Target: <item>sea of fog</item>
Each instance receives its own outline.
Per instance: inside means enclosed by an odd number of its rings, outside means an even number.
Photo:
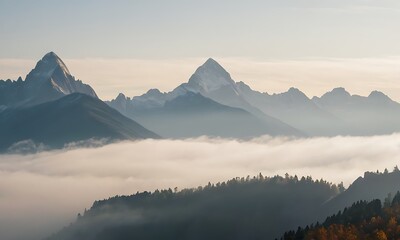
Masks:
[[[386,167],[390,170],[397,165],[400,157],[400,134],[383,136],[359,137],[309,138],[304,139],[263,137],[247,141],[201,138],[185,140],[148,140],[132,142],[122,142],[95,148],[74,148],[63,150],[49,151],[26,155],[0,155],[0,239],[19,240],[28,239],[32,240],[39,239],[59,230],[75,220],[77,214],[92,205],[93,201],[117,195],[133,194],[139,191],[178,187],[179,189],[204,185],[210,182],[224,181],[236,177],[252,176],[261,173],[265,176],[281,175],[288,174],[302,176],[310,175],[314,178],[327,180],[334,183],[344,182],[346,187],[365,171],[383,171]]]

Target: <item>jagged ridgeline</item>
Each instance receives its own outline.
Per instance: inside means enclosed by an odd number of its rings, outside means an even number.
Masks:
[[[106,106],[98,97],[92,87],[75,78],[69,71],[65,63],[54,53],[50,52],[43,57],[24,79],[12,80],[0,80],[0,151],[21,151],[20,149],[35,149],[43,145],[49,148],[64,147],[72,142],[103,138],[114,140],[129,139],[139,139],[160,136],[166,138],[192,138],[201,136],[244,139],[251,139],[262,135],[300,137],[350,135],[365,136],[396,133],[400,131],[400,105],[381,92],[373,91],[367,97],[349,94],[344,88],[336,88],[320,97],[309,98],[297,88],[291,88],[286,92],[278,94],[270,94],[254,90],[244,83],[234,81],[231,76],[218,62],[210,58],[194,72],[187,82],[181,84],[171,91],[163,93],[153,88],[143,95],[130,98],[120,93],[115,100],[106,101]],[[78,115],[74,112],[66,112],[65,106],[70,110],[72,105],[70,100],[79,94],[91,97],[91,101],[74,101],[74,107],[81,109],[83,114]],[[91,127],[96,126],[95,131],[82,131]],[[58,111],[66,117],[56,117]],[[78,128],[71,127],[70,121],[74,123]],[[83,96],[76,99],[88,99]]]
[[[226,182],[209,185],[195,189],[187,189],[179,191],[170,189],[152,192],[144,192],[129,196],[118,196],[102,201],[96,201],[90,210],[86,211],[76,222],[50,238],[52,240],[69,240],[76,239],[85,240],[94,239],[98,240],[105,239],[115,240],[130,239],[167,240],[192,239],[225,240],[260,239],[273,239],[292,227],[315,221],[317,210],[316,206],[320,206],[339,193],[339,188],[335,185],[319,180],[314,181],[309,177],[304,178],[275,176],[271,178],[265,178],[260,175],[253,178],[236,178]]]
[[[255,90],[245,83],[240,81],[235,81],[227,71],[217,62],[213,59],[209,59],[196,70],[187,82],[181,84],[171,91],[163,93],[156,89],[152,89],[143,95],[130,98],[120,93],[114,100],[107,103],[125,115],[137,121],[141,124],[165,137],[181,137],[205,135],[217,135],[223,137],[251,137],[263,135],[308,136],[325,136],[348,135],[364,136],[384,134],[389,134],[400,131],[400,104],[392,100],[382,92],[373,91],[367,96],[352,95],[343,88],[338,87],[320,97],[310,98],[300,90],[292,87],[287,92],[272,94]],[[239,124],[232,119],[241,120]],[[215,111],[218,105],[219,110]]]

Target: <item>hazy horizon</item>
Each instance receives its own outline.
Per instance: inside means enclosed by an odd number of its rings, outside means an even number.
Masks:
[[[400,88],[397,83],[400,76],[400,57],[376,58],[316,58],[277,60],[272,59],[266,60],[251,58],[235,58],[213,57],[229,72],[235,81],[242,81],[249,85],[254,90],[271,94],[285,92],[291,87],[295,87],[301,90],[310,98],[314,96],[320,96],[336,87],[343,87],[352,94],[367,96],[374,90],[382,91],[396,101],[400,101]],[[59,55],[65,63],[73,76],[92,86],[102,100],[112,100],[121,92],[130,97],[142,95],[150,89],[157,88],[163,92],[169,92],[182,83],[187,82],[196,69],[206,61],[208,57],[196,58],[156,59],[125,59],[91,58],[69,59]],[[42,57],[45,53],[34,59],[0,59],[0,79],[9,79],[16,80],[20,75],[23,79]]]

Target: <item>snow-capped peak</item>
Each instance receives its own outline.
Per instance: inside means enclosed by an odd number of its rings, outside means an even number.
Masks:
[[[45,99],[47,94],[49,95],[57,95],[61,96],[77,92],[82,93],[89,95],[93,97],[97,97],[97,96],[93,89],[88,85],[82,83],[82,81],[76,80],[70,73],[64,62],[53,52],[48,52],[42,59],[38,61],[35,67],[26,77],[25,81],[26,87],[26,91],[30,93],[33,97],[37,94],[41,95],[42,98]],[[40,91],[44,91],[46,93],[40,93]],[[55,91],[52,93],[50,92]]]
[[[205,63],[196,70],[189,80],[187,87],[192,90],[208,92],[216,90],[223,86],[230,85],[235,85],[235,82],[231,78],[230,74],[217,62],[213,58],[209,58]]]
[[[49,79],[57,69],[61,71],[63,75],[70,75],[69,71],[64,62],[53,52],[49,52],[38,62],[33,70],[27,75],[26,79],[27,81],[31,81],[37,79]]]

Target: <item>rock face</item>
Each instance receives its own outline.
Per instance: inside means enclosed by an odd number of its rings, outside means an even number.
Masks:
[[[10,107],[26,105],[33,105],[55,100],[72,93],[82,93],[97,98],[95,91],[88,85],[79,80],[76,80],[70,73],[64,62],[53,52],[50,52],[45,55],[36,65],[34,69],[27,75],[24,82],[21,77],[16,81],[6,80],[8,81],[0,81],[0,105]]]

